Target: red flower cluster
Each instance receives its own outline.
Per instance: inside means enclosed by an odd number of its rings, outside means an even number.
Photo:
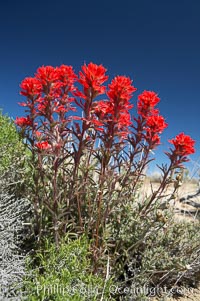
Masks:
[[[55,68],[51,66],[43,66],[37,69],[37,71],[35,75],[36,77],[42,85],[43,87],[44,93],[46,93],[48,89],[52,89],[54,92],[56,89],[63,88],[67,88],[67,91],[74,91],[75,89],[73,84],[77,79],[77,77],[73,70],[72,66],[62,65],[59,67]]]
[[[148,142],[150,149],[154,149],[159,143],[160,145],[160,136],[159,136],[167,126],[167,124],[162,116],[159,115],[159,110],[154,107],[159,103],[160,99],[156,93],[152,91],[144,91],[143,93],[138,96],[138,102],[137,106],[139,115],[138,119],[135,119],[137,123],[137,128],[141,133],[145,131],[144,135],[137,135],[139,140],[137,141],[139,141],[143,138]]]
[[[43,125],[46,132],[46,129],[51,128],[52,143],[57,143],[58,136],[53,129],[58,122],[60,130],[59,135],[66,135],[64,123],[68,121],[65,113],[76,109],[71,104],[75,98],[72,97],[75,90],[74,83],[77,79],[77,77],[73,70],[72,66],[61,65],[60,67],[44,66],[38,68],[34,78],[30,77],[24,79],[20,86],[22,90],[21,94],[27,97],[26,102],[20,103],[20,105],[26,107],[29,114],[27,117],[16,118],[15,124],[25,129],[29,126],[34,127],[34,131],[30,132],[27,131],[27,134],[32,133],[31,140],[38,150],[46,150],[51,148],[51,146],[47,141],[41,142],[37,142],[39,137],[37,133],[41,133],[38,130],[41,125],[41,119],[38,124],[37,118],[41,115]],[[54,119],[55,113],[59,114],[57,120]]]
[[[74,83],[77,79],[77,77],[73,70],[72,66],[61,65],[60,67],[44,66],[38,68],[34,78],[25,78],[22,82],[20,86],[22,90],[21,94],[27,97],[27,102],[20,103],[21,106],[25,106],[29,107],[30,111],[30,115],[35,115],[31,117],[39,115],[43,115],[46,117],[54,112],[60,113],[62,114],[75,109],[71,106],[71,102],[75,99],[69,96],[69,92],[73,93],[75,90]]]
[[[92,97],[93,98],[97,96],[98,95],[104,94],[106,90],[106,87],[101,85],[109,78],[105,74],[107,70],[101,65],[97,65],[93,63],[89,63],[87,67],[86,63],[82,68],[82,73],[80,70],[79,75],[80,76],[79,83],[82,85],[84,89],[84,94],[80,91],[75,94],[85,99],[88,97]]]
[[[25,127],[33,125],[32,124],[32,122],[29,116],[25,117],[17,117],[15,121],[15,124],[21,127]]]
[[[178,135],[173,139],[169,140],[170,143],[174,145],[175,148],[174,153],[179,156],[186,156],[194,153],[195,151],[194,146],[195,142],[190,136],[183,134],[185,133],[181,133]]]
[[[73,84],[77,79],[77,77],[73,70],[72,66],[61,65],[60,67],[44,66],[38,68],[34,78],[30,77],[24,79],[21,84],[20,86],[22,90],[21,94],[30,98],[38,96],[38,97],[42,97],[42,94],[49,94],[51,91],[55,93],[56,91],[59,92],[59,97],[62,92],[59,88],[65,88],[65,92],[71,92],[75,90]]]
[[[109,98],[109,101],[101,101],[94,103],[95,112],[98,118],[102,121],[107,122],[111,122],[111,121],[115,123],[116,134],[120,136],[126,137],[128,133],[128,128],[131,124],[131,120],[129,111],[133,106],[129,101],[136,89],[132,84],[130,78],[123,76],[116,76],[112,81],[109,87],[107,94]]]
[[[47,150],[51,148],[51,145],[46,141],[42,142],[37,142],[35,145],[38,149],[43,150]]]
[[[20,86],[22,90],[21,93],[21,95],[26,96],[31,99],[36,96],[40,95],[42,91],[42,85],[40,81],[38,79],[30,77],[26,77],[22,82]]]
[[[151,148],[155,148],[159,143],[160,145],[160,138],[158,134],[161,134],[163,131],[168,125],[163,117],[164,116],[157,115],[153,115],[148,117],[147,116],[146,125],[146,133],[145,138],[149,145],[151,145]]]
[[[66,88],[66,91],[64,92],[71,92],[76,90],[74,86],[74,82],[78,79],[77,75],[74,73],[73,68],[72,66],[62,65],[58,68],[57,67],[57,71],[59,75],[59,77],[58,78],[60,82],[60,86]]]
[[[43,86],[47,86],[52,83],[53,83],[58,80],[59,76],[59,68],[55,68],[51,66],[43,66],[38,68],[36,73],[35,75],[36,77],[40,82]]]
[[[121,76],[116,76],[108,87],[109,87],[109,91],[107,93],[111,101],[119,103],[117,104],[119,109],[122,108],[123,110],[125,105],[127,109],[131,108],[132,106],[129,105],[128,102],[131,98],[134,91],[135,92],[137,89],[133,86],[132,85],[132,81],[129,77]]]
[[[152,115],[154,116],[149,116],[146,123],[149,129],[151,129],[151,132],[158,133],[162,133],[163,131],[167,126],[167,124],[164,119],[163,116],[157,115]]]
[[[143,93],[138,96],[138,106],[137,104],[138,110],[138,114],[140,115],[144,118],[148,117],[150,115],[158,114],[158,110],[154,109],[154,108],[158,103],[160,100],[160,99],[155,92],[151,91],[144,91]]]

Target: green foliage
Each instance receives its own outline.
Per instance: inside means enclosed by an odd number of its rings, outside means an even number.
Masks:
[[[16,159],[18,154],[22,151],[24,147],[21,141],[13,121],[7,116],[2,114],[2,111],[0,111],[0,172],[1,174],[7,170],[15,161]]]
[[[18,132],[14,123],[12,119],[6,115],[3,115],[1,110],[0,112],[0,176],[2,184],[2,189],[6,189],[6,193],[14,193],[16,197],[27,197],[26,189],[30,182],[31,176],[30,171],[30,167],[28,163],[28,159],[30,156],[30,152],[24,143],[22,137]]]
[[[109,288],[111,284],[111,280],[106,281],[104,278],[99,275],[93,275],[91,271],[91,265],[89,247],[89,243],[85,236],[72,240],[67,236],[62,241],[58,250],[53,242],[52,244],[47,238],[44,248],[38,250],[34,256],[28,258],[27,265],[29,272],[29,276],[24,280],[24,285],[27,296],[27,300],[32,301],[41,300],[62,301],[67,300],[72,301],[97,300],[114,300],[109,295]],[[103,294],[103,299],[101,298]]]

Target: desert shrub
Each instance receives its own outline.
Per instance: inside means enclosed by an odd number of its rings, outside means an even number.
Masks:
[[[23,285],[23,278],[26,273],[25,263],[26,251],[28,249],[29,241],[32,232],[29,225],[26,224],[30,222],[30,217],[31,213],[30,204],[26,199],[18,198],[5,192],[5,188],[4,191],[0,191],[0,285],[0,300],[22,300],[21,298],[22,296],[20,291]],[[0,184],[2,183],[0,180]]]
[[[2,114],[2,111],[0,111],[0,130],[1,128],[0,135],[0,172],[2,173],[6,171],[13,163],[15,159],[15,155],[18,149],[22,148],[23,146],[19,138],[19,135],[16,129],[14,122],[7,116]]]
[[[29,301],[40,300],[62,301],[65,300],[73,301],[92,300],[114,300],[110,295],[109,289],[112,283],[110,279],[108,281],[99,275],[93,275],[91,272],[91,262],[88,239],[85,237],[71,239],[68,234],[62,241],[58,250],[55,245],[55,244],[46,239],[45,246],[41,249],[37,251],[33,257],[29,257],[27,261],[27,267],[29,271],[29,274],[24,281],[24,295]]]
[[[0,170],[1,186],[1,190],[5,188],[7,193],[15,193],[15,195],[20,197],[25,196],[24,186],[23,184],[25,180],[28,181],[28,174],[27,172],[28,166],[27,162],[28,152],[22,140],[23,140],[21,136],[18,132],[15,125],[13,120],[9,117],[7,115],[3,115],[1,110],[0,113]]]
[[[128,205],[124,204],[118,211],[118,222],[112,222],[108,227],[109,235],[107,239],[107,243],[110,248],[110,255],[112,258],[113,275],[115,275],[115,283],[118,283],[118,288],[115,292],[117,297],[116,300],[148,300],[148,296],[168,293],[173,286],[175,294],[177,288],[181,286],[197,286],[199,279],[200,264],[199,255],[199,241],[200,237],[199,230],[199,222],[177,222],[171,209],[160,210],[158,204],[151,205],[151,212],[145,216],[141,213],[140,207],[135,205],[134,208],[128,201]],[[127,294],[121,292],[129,292]]]

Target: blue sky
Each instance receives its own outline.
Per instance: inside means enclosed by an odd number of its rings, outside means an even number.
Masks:
[[[1,39],[0,58],[0,105],[4,112],[12,116],[23,115],[23,109],[18,106],[17,102],[23,100],[19,94],[19,84],[27,76],[32,76],[38,67],[42,65],[53,65],[68,64],[74,66],[76,73],[84,62],[88,63],[92,61],[98,64],[102,64],[107,68],[110,79],[117,74],[130,76],[138,90],[133,99],[133,103],[136,103],[137,95],[144,90],[153,90],[159,93],[161,100],[159,108],[169,125],[162,137],[162,145],[158,150],[157,155],[158,163],[165,159],[161,152],[169,147],[167,140],[182,131],[190,135],[197,141],[196,145],[197,153],[192,157],[195,162],[200,155],[200,127],[199,123],[200,105],[200,95],[199,91],[200,81],[200,0],[170,0],[166,1],[156,0],[130,0],[116,1],[112,0],[92,1],[88,0],[82,1],[52,0],[34,1],[1,1],[0,8],[0,35]]]

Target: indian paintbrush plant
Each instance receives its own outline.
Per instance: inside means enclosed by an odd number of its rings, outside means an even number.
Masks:
[[[136,89],[128,76],[115,76],[109,84],[105,84],[108,80],[107,70],[101,65],[90,63],[83,65],[77,76],[72,67],[64,65],[59,67],[43,66],[37,69],[34,77],[25,78],[21,84],[21,94],[25,97],[25,101],[19,104],[25,108],[26,116],[22,117],[17,117],[15,122],[32,154],[30,161],[34,186],[32,190],[31,199],[33,203],[35,216],[35,236],[40,243],[45,234],[53,235],[57,247],[69,228],[81,234],[86,233],[92,240],[92,251],[95,263],[106,250],[104,237],[107,230],[107,226],[112,220],[114,211],[128,200],[133,202],[144,176],[145,170],[152,158],[152,152],[160,143],[160,135],[167,126],[164,117],[160,115],[157,105],[160,99],[154,91],[144,91],[138,96],[137,109],[138,116],[132,116],[131,111],[133,105],[131,100]],[[139,212],[140,216],[147,216],[151,209],[151,205],[160,199],[167,185],[173,181],[174,171],[183,169],[183,163],[188,161],[188,155],[194,153],[194,141],[182,132],[169,142],[174,146],[166,154],[169,159],[169,166],[160,166],[163,175],[159,187],[148,200],[141,202]]]

